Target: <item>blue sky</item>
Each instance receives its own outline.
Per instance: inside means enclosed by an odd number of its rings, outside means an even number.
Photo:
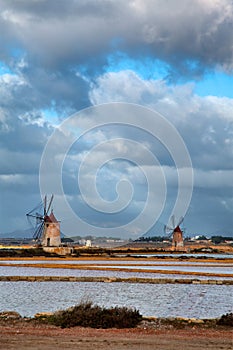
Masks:
[[[40,181],[41,173],[40,165],[50,140],[54,141],[46,170],[46,192],[55,194],[54,209],[61,222],[63,232],[68,235],[100,235],[136,238],[144,233],[161,235],[161,223],[167,223],[172,214],[185,217],[184,223],[187,235],[223,233],[231,236],[233,224],[233,55],[233,5],[231,0],[213,1],[170,0],[165,2],[158,0],[134,0],[113,2],[105,0],[94,2],[86,0],[68,2],[41,0],[33,2],[0,0],[0,183],[0,234],[7,232],[29,228],[24,214],[37,204],[43,194]],[[174,209],[179,190],[187,194],[192,191],[192,198],[185,208]],[[180,166],[172,156],[179,154],[175,142],[169,151],[168,144],[180,136],[185,143],[180,152]],[[186,147],[191,160],[194,179],[192,189],[190,176],[184,154]],[[162,197],[161,178],[165,178],[166,196]],[[63,191],[54,186],[61,174]],[[90,125],[97,125],[103,118],[106,126],[97,126],[92,130]],[[164,199],[164,206],[159,216],[155,215]],[[129,125],[120,125],[119,120],[130,120]],[[158,132],[155,137],[148,130],[154,130],[156,124]],[[103,104],[111,104],[109,108],[97,107]],[[136,127],[142,120],[146,121],[141,128]],[[124,103],[118,111],[116,103]],[[116,213],[111,212],[111,208],[118,208]],[[138,105],[138,113],[133,107]],[[183,181],[179,185],[179,175]],[[153,118],[149,111],[155,112]]]
[[[201,81],[195,83],[195,91],[198,95],[203,96],[211,95],[220,97],[224,97],[233,98],[232,79],[233,79],[232,75],[225,74],[224,72],[212,72],[211,74],[207,74]]]
[[[163,80],[168,80],[169,68],[167,64],[162,61],[158,60],[157,61],[150,58],[149,57],[144,60],[137,60],[128,57],[122,53],[118,53],[114,56],[110,56],[108,59],[108,65],[106,71],[109,72],[118,72],[124,70],[131,70],[137,73],[140,77],[144,79]],[[228,74],[223,71],[219,69],[215,69],[205,73],[205,74],[198,78],[194,79],[188,79],[181,76],[177,78],[177,81],[167,82],[172,85],[186,83],[188,80],[194,84],[194,92],[200,96],[206,96],[210,95],[222,97],[226,97],[233,98],[233,93],[232,74]]]

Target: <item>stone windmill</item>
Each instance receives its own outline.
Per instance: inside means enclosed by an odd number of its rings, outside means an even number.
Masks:
[[[182,229],[181,231],[180,227],[181,223],[182,223],[184,219],[182,216],[177,222],[176,220],[174,214],[170,219],[170,223],[169,225],[165,225],[164,229],[165,233],[169,235],[169,237],[172,237],[172,248],[173,246],[175,250],[179,250],[179,249],[184,247],[184,242]]]
[[[34,230],[33,239],[40,244],[45,247],[57,247],[61,245],[60,222],[56,218],[51,208],[54,196],[52,195],[49,201],[47,203],[47,196],[45,196],[43,201],[36,207],[28,213],[26,215],[30,222],[35,222],[34,226]]]

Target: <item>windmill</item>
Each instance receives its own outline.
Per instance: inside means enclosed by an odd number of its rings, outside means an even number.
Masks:
[[[170,223],[169,225],[165,225],[164,228],[165,233],[169,235],[169,237],[172,237],[172,245],[175,249],[175,250],[179,248],[184,246],[183,235],[183,233],[181,229],[180,228],[181,223],[182,223],[184,219],[182,216],[177,222],[174,215],[172,215],[170,219]]]
[[[55,217],[52,210],[50,211],[52,204],[54,196],[52,194],[49,201],[47,201],[47,196],[45,196],[43,201],[28,213],[26,215],[30,223],[33,225],[34,229],[33,239],[37,242],[41,243],[43,247],[44,246],[58,246],[61,244],[60,231],[60,224]]]

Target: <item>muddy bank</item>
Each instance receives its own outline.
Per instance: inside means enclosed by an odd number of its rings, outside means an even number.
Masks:
[[[75,349],[84,350],[151,350],[157,349],[164,350],[170,350],[174,349],[187,350],[205,349],[208,350],[228,350],[232,349],[232,329],[225,327],[217,327],[213,324],[188,322],[187,319],[183,325],[181,319],[178,323],[168,319],[167,323],[157,319],[144,319],[140,325],[136,328],[130,329],[96,329],[77,327],[67,329],[63,329],[54,326],[42,324],[34,320],[30,320],[9,318],[0,318],[0,332],[1,336],[0,349],[9,350],[15,349],[22,350],[28,349],[39,350],[64,349],[77,350]]]
[[[0,276],[0,281],[4,281],[4,282],[8,281],[15,282],[23,281],[30,282],[86,282],[93,282],[112,283],[116,282],[133,283],[138,283],[161,284],[202,284],[223,285],[233,285],[233,280],[221,280],[207,279],[199,280],[201,279],[181,278],[174,278],[176,279],[168,278],[143,278],[131,277],[127,278],[107,277],[85,277],[63,276]]]

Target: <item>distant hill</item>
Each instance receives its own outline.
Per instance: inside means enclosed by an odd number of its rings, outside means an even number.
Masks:
[[[0,238],[10,238],[21,239],[25,238],[28,239],[33,238],[34,230],[34,228],[30,228],[28,229],[20,230],[16,230],[11,232],[5,233],[0,233]],[[65,237],[65,236],[61,231],[61,237]]]
[[[32,238],[33,236],[33,229],[31,228],[22,230],[17,230],[10,232],[4,233],[0,233],[0,238]]]
[[[221,229],[216,231],[211,234],[211,236],[217,236],[232,237],[233,239],[233,231],[232,229],[228,229],[224,228],[226,229]]]

